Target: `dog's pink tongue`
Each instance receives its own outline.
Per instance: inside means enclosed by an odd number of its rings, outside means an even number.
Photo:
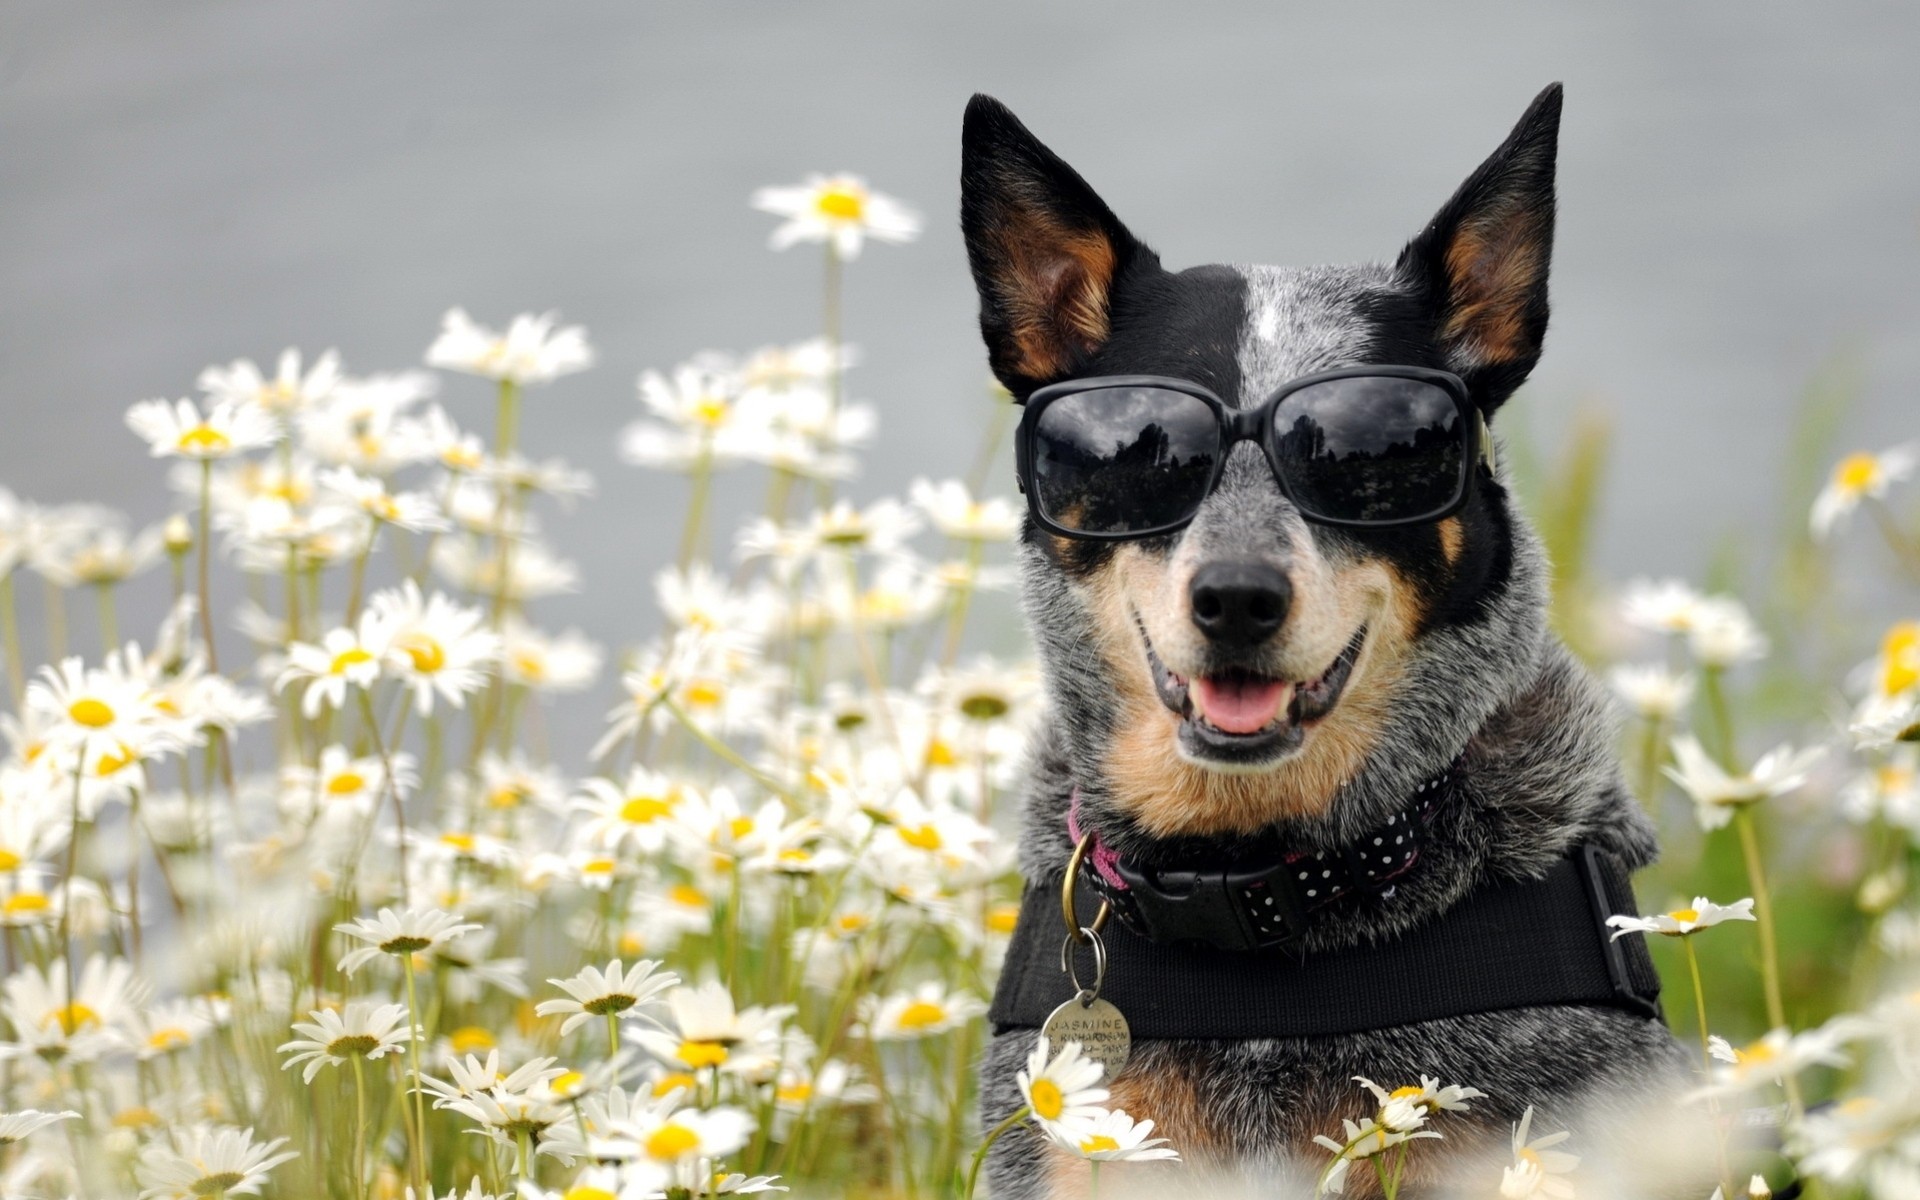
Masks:
[[[1193,694],[1202,716],[1218,729],[1231,734],[1248,734],[1257,732],[1274,722],[1283,707],[1290,700],[1293,686],[1290,682],[1236,678],[1202,677],[1193,680]]]

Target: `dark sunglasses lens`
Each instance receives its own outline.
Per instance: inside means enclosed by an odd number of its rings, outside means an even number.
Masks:
[[[1172,525],[1190,517],[1204,499],[1220,450],[1219,425],[1210,405],[1178,391],[1153,387],[1109,387],[1070,394],[1048,402],[1030,429],[1031,486],[1042,514],[1057,526],[1071,531],[1098,534],[1138,533]]]
[[[1426,381],[1385,376],[1357,376],[1315,383],[1287,396],[1275,410],[1273,432],[1277,461],[1295,502],[1307,515],[1342,521],[1390,523],[1414,521],[1440,513],[1458,498],[1465,484],[1467,431],[1460,408],[1447,390]]]

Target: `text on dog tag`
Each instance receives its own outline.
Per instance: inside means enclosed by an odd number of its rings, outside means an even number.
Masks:
[[[1086,1057],[1103,1064],[1102,1083],[1112,1081],[1130,1057],[1131,1037],[1127,1020],[1112,1003],[1094,996],[1086,999],[1076,996],[1057,1007],[1046,1019],[1042,1030],[1055,1053],[1066,1042],[1079,1042]]]

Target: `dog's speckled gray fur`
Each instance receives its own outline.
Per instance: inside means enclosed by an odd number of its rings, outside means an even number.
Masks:
[[[1438,626],[1416,640],[1379,743],[1322,817],[1292,821],[1278,831],[1291,844],[1331,848],[1382,822],[1421,781],[1462,757],[1456,797],[1434,820],[1420,868],[1388,899],[1365,904],[1313,931],[1308,949],[1328,950],[1395,933],[1489,880],[1539,877],[1575,843],[1589,840],[1639,868],[1655,856],[1653,829],[1619,776],[1609,698],[1545,628],[1547,567],[1538,540],[1500,495],[1511,539],[1511,569],[1482,599],[1475,619]],[[1426,1074],[1481,1087],[1490,1097],[1450,1127],[1449,1150],[1473,1144],[1472,1129],[1497,1142],[1529,1103],[1543,1109],[1543,1120],[1577,1120],[1589,1134],[1606,1108],[1684,1083],[1687,1060],[1664,1026],[1614,1010],[1562,1007],[1498,1012],[1343,1037],[1234,1043],[1166,1042],[1139,1045],[1127,1071],[1185,1077],[1217,1133],[1216,1147],[1187,1147],[1189,1161],[1239,1170],[1260,1181],[1259,1195],[1292,1195],[1286,1180],[1311,1182],[1296,1156],[1325,1161],[1309,1140],[1368,1108],[1350,1077],[1364,1074],[1394,1086]],[[1104,792],[1099,766],[1117,719],[1106,666],[1083,633],[1094,624],[1089,598],[1030,541],[1022,555],[1024,604],[1042,661],[1050,712],[1030,751],[1021,863],[1029,881],[1057,882],[1070,852],[1064,811],[1077,785],[1086,814],[1119,850],[1144,843]],[[1241,340],[1242,404],[1255,403],[1287,378],[1360,358],[1355,309],[1398,283],[1389,267],[1243,270],[1248,283],[1247,323]],[[1329,559],[1356,551],[1338,531],[1300,521],[1251,446],[1242,446],[1206,511],[1183,536],[1213,539],[1249,553],[1274,553],[1289,538],[1312,537]],[[1024,1200],[1049,1194],[1039,1139],[1023,1131],[1004,1138],[989,1162],[989,1177],[997,1200]],[[1033,1042],[1032,1030],[996,1037],[984,1064],[983,1114],[991,1124],[1020,1104],[1014,1078]],[[1442,1154],[1424,1146],[1416,1158],[1438,1163]]]

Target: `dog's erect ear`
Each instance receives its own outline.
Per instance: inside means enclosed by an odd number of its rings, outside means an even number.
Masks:
[[[961,223],[981,301],[981,326],[995,375],[1017,396],[1069,374],[1108,339],[1113,288],[1129,269],[1154,256],[1127,232],[1082,177],[1037,139],[1003,104],[986,95],[975,95],[967,107],[963,128]]]
[[[1421,234],[1402,251],[1397,267],[1421,288],[1432,303],[1436,332],[1449,366],[1465,377],[1486,409],[1497,407],[1522,383],[1539,358],[1548,319],[1548,275],[1554,223],[1557,140],[1562,106],[1562,86],[1555,82],[1539,94],[1502,145],[1473,173]]]

